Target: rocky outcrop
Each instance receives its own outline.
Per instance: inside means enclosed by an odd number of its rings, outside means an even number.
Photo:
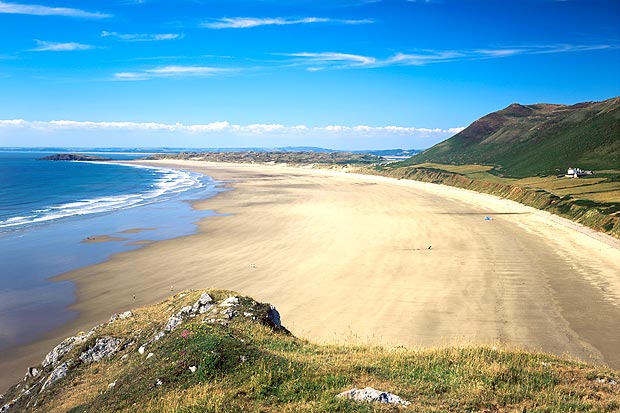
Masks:
[[[367,387],[363,389],[352,388],[352,389],[338,394],[337,397],[362,402],[371,402],[392,404],[408,406],[411,403],[391,393],[377,390],[371,387]]]
[[[77,345],[84,343],[95,332],[92,330],[87,334],[70,337],[64,340],[58,345],[50,352],[46,356],[41,364],[43,368],[47,367],[51,365],[56,365],[61,358],[70,351]]]
[[[123,320],[128,318],[133,317],[133,313],[130,311],[126,311],[124,312],[119,314],[115,314],[109,319],[109,323],[112,323],[116,321],[117,320]]]
[[[210,323],[226,324],[231,320],[237,317],[243,317],[266,324],[277,330],[287,331],[281,324],[280,314],[272,304],[259,303],[249,298],[233,296],[227,298],[218,304],[214,302],[213,298],[204,292],[197,301],[191,306],[184,306],[175,314],[169,317],[165,326],[162,330],[156,333],[150,340],[143,344],[138,349],[139,354],[143,354],[148,346],[161,339],[167,334],[173,331],[185,321],[190,318],[194,318],[199,315],[205,315],[203,322]]]
[[[93,328],[89,332],[66,338],[47,354],[39,366],[29,368],[22,382],[12,387],[5,396],[0,396],[0,413],[28,410],[37,404],[37,397],[46,398],[48,390],[71,375],[82,366],[101,362],[105,359],[113,359],[118,353],[122,353],[119,358],[124,361],[128,356],[128,351],[134,351],[136,343],[142,337],[152,337],[138,348],[139,355],[146,354],[145,359],[155,360],[160,356],[155,349],[146,353],[146,348],[174,331],[192,318],[201,323],[215,323],[225,326],[236,318],[243,318],[269,325],[278,330],[288,332],[281,324],[279,313],[271,304],[259,303],[248,297],[230,296],[218,303],[204,291],[192,305],[184,305],[170,316],[164,324],[142,323],[137,324],[137,335],[127,334],[134,326],[118,324],[124,322],[137,323],[132,319],[136,316],[131,310],[112,315],[107,323],[101,324]],[[184,292],[172,298],[179,301],[188,294]],[[187,367],[191,373],[196,372],[198,367],[194,365]],[[247,356],[240,356],[239,363],[247,361]],[[115,381],[108,389],[116,387]],[[140,333],[141,329],[146,329],[145,333]],[[168,309],[173,312],[174,307]]]
[[[122,340],[116,338],[110,337],[104,337],[96,339],[95,345],[89,348],[79,356],[80,360],[85,364],[89,364],[93,362],[98,362],[107,357],[109,357],[115,353],[118,349]]]
[[[72,364],[71,362],[64,362],[53,370],[52,372],[44,383],[41,389],[41,392],[59,380],[66,376]]]
[[[212,306],[213,300],[207,293],[203,293],[199,299],[197,301],[192,307],[192,312],[195,313],[199,314],[203,314]]]

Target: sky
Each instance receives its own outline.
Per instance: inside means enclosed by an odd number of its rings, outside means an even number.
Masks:
[[[0,0],[0,146],[155,147],[249,147],[316,146],[338,149],[426,148],[451,136],[480,117],[514,103],[555,103],[568,104],[606,99],[620,95],[620,0],[111,0],[104,2],[35,0],[24,2]]]

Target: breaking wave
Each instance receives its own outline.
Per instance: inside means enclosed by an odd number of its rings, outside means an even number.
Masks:
[[[151,169],[156,175],[155,181],[146,191],[119,195],[103,196],[90,199],[82,199],[67,203],[56,205],[51,205],[31,211],[23,216],[14,216],[0,221],[0,228],[9,228],[16,229],[23,226],[70,217],[109,212],[116,210],[130,208],[167,200],[176,195],[190,190],[200,188],[205,185],[201,181],[202,175],[188,172],[162,168],[146,167],[135,165],[123,165],[129,167]]]

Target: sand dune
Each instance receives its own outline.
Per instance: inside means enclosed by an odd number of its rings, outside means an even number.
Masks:
[[[417,347],[457,344],[497,343],[560,354],[620,368],[620,249],[618,241],[516,203],[459,189],[402,180],[280,167],[157,161],[153,163],[189,169],[227,181],[234,190],[194,204],[198,208],[214,210],[225,215],[200,221],[199,234],[151,244],[138,250],[113,256],[108,262],[63,274],[62,278],[77,281],[78,302],[72,307],[80,312],[78,320],[41,341],[4,355],[0,370],[17,369],[17,378],[28,364],[39,362],[44,353],[63,337],[107,319],[112,313],[158,301],[170,295],[172,290],[212,287],[235,290],[277,305],[285,325],[296,335],[318,341],[357,341]]]

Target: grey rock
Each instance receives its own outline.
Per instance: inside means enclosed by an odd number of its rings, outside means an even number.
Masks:
[[[104,337],[96,339],[95,345],[91,347],[84,352],[80,355],[80,359],[86,364],[94,362],[99,362],[104,358],[109,357],[115,353],[118,349],[121,342],[121,340],[116,338],[110,337]]]
[[[1,407],[0,408],[0,413],[3,413],[8,412],[11,407],[13,407],[16,402],[19,401],[19,398],[16,398],[5,404]]]
[[[197,301],[192,307],[192,313],[197,314],[204,314],[212,305],[213,300],[211,296],[210,297],[208,293],[203,293]]]
[[[400,397],[388,392],[380,391],[370,387],[362,389],[353,388],[353,389],[338,394],[337,397],[363,402],[372,402],[393,404],[397,404],[406,406],[410,404],[410,402],[400,398]]]
[[[46,355],[42,363],[41,363],[44,368],[51,365],[56,365],[61,358],[77,345],[85,342],[93,333],[92,331],[86,334],[70,337],[65,339],[50,352]]]
[[[71,366],[70,362],[64,362],[54,369],[41,388],[41,392],[59,380],[66,376]]]
[[[164,337],[164,336],[166,332],[165,331],[161,331],[154,336],[152,342],[157,341]]]
[[[128,318],[133,317],[133,313],[130,311],[125,311],[125,312],[118,314],[116,314],[112,315],[109,321],[109,323],[112,323],[117,320],[123,320]]]
[[[170,317],[163,331],[169,332],[173,330],[180,324],[188,317],[192,314],[192,306],[184,306],[177,314]]]
[[[239,304],[239,298],[234,296],[230,296],[232,297],[229,297],[219,304],[222,307],[226,307],[235,306]]]
[[[190,317],[193,317],[200,313],[201,314],[205,313],[213,304],[212,303],[213,299],[207,293],[203,293],[201,296],[193,306],[185,306],[174,315],[169,318],[163,330],[159,332],[148,342],[144,344],[141,348],[145,348],[148,345],[163,338],[165,334],[172,331],[176,328],[186,319]],[[144,349],[142,349],[141,355],[144,351]]]
[[[165,332],[169,332],[175,329],[178,325],[182,323],[183,319],[184,318],[180,315],[172,315],[168,320],[166,325],[164,329]]]
[[[36,377],[40,374],[40,370],[35,367],[29,367],[26,374],[24,378],[24,381],[28,380],[27,379]]]

